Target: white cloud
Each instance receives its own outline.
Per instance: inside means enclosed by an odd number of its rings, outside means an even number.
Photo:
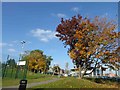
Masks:
[[[16,40],[11,42],[13,43],[8,45],[10,46],[14,46],[16,43],[16,45],[20,45],[21,43],[21,41],[25,41],[26,43],[24,44],[31,44],[33,42],[24,40],[18,41],[20,40]]]
[[[109,17],[109,15],[106,11],[106,13],[102,14],[101,17]]]
[[[50,15],[55,16],[59,18],[63,18],[68,17],[66,15],[62,13],[59,13],[55,14],[53,13]]]
[[[8,46],[12,47],[14,45],[12,44],[8,44]]]
[[[0,41],[0,48],[1,48],[7,45],[7,43],[1,43]]]
[[[32,36],[36,37],[37,38],[41,41],[43,42],[47,42],[52,39],[56,37],[55,36],[56,32],[49,30],[39,29],[35,29],[37,30],[32,30],[31,32]]]
[[[2,48],[6,46],[12,47],[14,45],[10,43],[11,44],[7,43],[0,43],[0,48]]]
[[[60,18],[62,18],[66,17],[66,15],[61,13],[59,13],[56,15]]]
[[[79,8],[77,7],[73,7],[71,10],[75,12],[79,12]]]
[[[19,41],[18,40],[14,40],[14,41],[11,42],[13,43],[18,43]]]
[[[16,50],[12,48],[9,48],[8,51],[11,52],[16,52]]]

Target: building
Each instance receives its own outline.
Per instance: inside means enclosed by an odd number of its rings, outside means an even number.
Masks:
[[[107,68],[105,67],[100,66],[94,69],[94,67],[91,67],[87,71],[85,75],[90,77],[98,77],[98,76],[103,76],[104,75],[104,73],[106,71]],[[71,74],[71,76],[78,76],[79,75],[79,69],[78,68],[75,68],[70,70],[70,74]],[[81,73],[84,73],[84,71],[81,71]],[[93,69],[94,69],[94,70]],[[93,70],[93,71],[92,71]]]
[[[113,73],[109,73],[110,74],[107,76],[111,77],[115,77],[117,75]]]
[[[118,70],[118,75],[120,78],[120,70]]]

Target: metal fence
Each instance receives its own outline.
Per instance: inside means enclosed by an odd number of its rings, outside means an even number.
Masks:
[[[12,65],[12,60],[10,61],[10,59],[8,59],[7,58],[7,61],[3,64],[2,65],[2,76],[3,80],[5,78],[13,78],[17,79],[17,78],[21,79],[25,79],[27,74],[27,62],[25,65],[13,64]],[[9,60],[9,62],[8,64],[8,61]]]

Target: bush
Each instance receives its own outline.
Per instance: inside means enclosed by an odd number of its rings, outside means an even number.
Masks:
[[[89,80],[93,82],[100,83],[104,83],[104,81],[100,78],[83,78]]]
[[[95,77],[94,82],[99,83],[103,83],[103,80],[100,78],[96,78]]]

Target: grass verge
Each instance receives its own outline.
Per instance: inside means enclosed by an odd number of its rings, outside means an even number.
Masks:
[[[67,77],[69,78],[64,78],[58,81],[51,83],[37,86],[33,87],[34,88],[118,88],[116,86],[112,85],[102,84],[98,84],[94,82],[92,82],[88,80],[83,79],[79,79],[72,77]]]
[[[30,72],[27,74],[27,77],[28,83],[39,82],[50,80],[54,78],[58,78],[55,76],[48,75],[37,73],[39,74],[37,74]],[[21,79],[17,79],[5,77],[6,78],[2,79],[2,84],[3,88],[5,86],[10,86],[19,85],[19,83]]]

